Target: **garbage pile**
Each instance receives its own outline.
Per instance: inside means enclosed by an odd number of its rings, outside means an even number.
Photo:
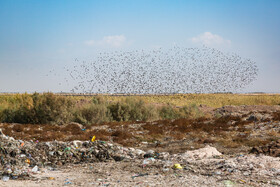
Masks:
[[[209,146],[199,149],[176,154],[170,154],[167,152],[157,152],[153,150],[143,151],[139,149],[131,148],[126,148],[114,143],[95,140],[95,137],[88,141],[77,141],[65,142],[57,141],[45,142],[16,140],[3,134],[0,128],[0,175],[3,181],[7,181],[10,179],[29,179],[37,176],[33,175],[42,172],[47,168],[56,169],[57,166],[68,164],[88,163],[112,161],[129,161],[135,170],[130,170],[137,173],[131,178],[143,177],[154,173],[164,172],[164,175],[171,174],[181,174],[189,172],[207,176],[213,176],[219,178],[230,176],[232,180],[237,181],[241,178],[243,180],[250,176],[250,180],[256,180],[260,178],[267,181],[275,181],[280,184],[280,158],[262,155],[244,155],[240,154],[236,156],[223,155],[214,147]],[[280,141],[269,144],[268,150],[273,150],[280,147]],[[264,153],[265,148],[259,148]]]
[[[278,141],[273,141],[270,143],[264,146],[258,147],[253,147],[250,152],[252,153],[259,154],[263,154],[275,157],[280,157],[280,140],[276,140]]]
[[[31,174],[39,171],[41,167],[49,166],[54,167],[69,163],[73,163],[75,164],[85,162],[87,163],[110,160],[121,161],[125,159],[130,159],[143,158],[145,153],[144,151],[132,148],[125,148],[114,144],[101,141],[82,141],[62,142],[58,141],[46,142],[39,142],[16,140],[14,138],[4,135],[0,128],[0,175],[3,176],[2,180],[11,178],[16,179],[20,177],[27,177]]]

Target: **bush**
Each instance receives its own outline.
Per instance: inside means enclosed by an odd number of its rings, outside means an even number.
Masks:
[[[109,109],[112,116],[113,120],[118,121],[144,121],[157,119],[158,117],[155,107],[154,107],[150,105],[146,105],[143,100],[139,100],[130,98],[127,98],[126,100],[109,105],[108,108]]]
[[[192,104],[188,106],[184,106],[184,107],[179,109],[180,115],[180,117],[185,118],[198,118],[203,116],[203,114],[199,109],[196,104]]]
[[[162,119],[175,119],[180,117],[180,115],[173,106],[169,105],[161,107],[160,112],[159,110],[159,114],[161,118]]]
[[[128,105],[126,103],[122,103],[118,102],[116,104],[112,104],[108,106],[108,108],[112,116],[113,120],[118,121],[128,121],[130,118],[129,110],[130,110]]]
[[[11,106],[3,110],[1,116],[2,121],[10,123],[14,122],[17,123],[24,123],[22,124],[30,123],[34,124],[36,123],[40,124],[49,123],[65,123],[71,121],[71,111],[75,103],[68,98],[60,96],[56,96],[52,93],[48,93],[41,95],[35,92],[32,96],[25,94],[19,99],[19,106]]]
[[[97,104],[91,103],[93,104],[88,105],[76,110],[75,113],[75,117],[74,121],[83,124],[99,124],[103,122],[106,122],[111,121],[111,116],[110,112],[104,104]]]
[[[105,100],[104,97],[100,96],[94,96],[92,99],[92,103],[95,104],[105,104]]]
[[[46,124],[53,123],[60,124],[74,121],[83,124],[99,124],[104,122],[117,121],[150,121],[162,119],[194,118],[200,117],[203,115],[195,104],[182,107],[184,108],[177,108],[172,105],[168,105],[161,107],[151,104],[147,104],[141,99],[133,97],[127,97],[116,102],[109,102],[105,100],[106,96],[94,96],[91,100],[83,98],[79,100],[72,97],[58,96],[51,93],[40,94],[35,93],[33,94],[19,94],[7,97],[0,97],[0,122],[31,124]]]

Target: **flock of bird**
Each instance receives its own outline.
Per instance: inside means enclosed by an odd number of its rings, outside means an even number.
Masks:
[[[242,89],[251,83],[256,79],[258,73],[258,69],[255,62],[248,59],[244,59],[236,54],[226,54],[216,49],[203,46],[202,48],[184,48],[176,47],[166,50],[160,49],[148,51],[141,50],[137,50],[129,52],[124,52],[118,51],[101,53],[94,59],[90,62],[75,60],[77,65],[70,69],[67,69],[70,78],[74,81],[76,86],[70,91],[74,93],[100,93],[143,94],[160,94],[183,93],[205,93],[228,92],[236,92]]]

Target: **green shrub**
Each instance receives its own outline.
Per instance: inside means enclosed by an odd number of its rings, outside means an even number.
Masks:
[[[160,112],[159,110],[159,114],[161,118],[162,119],[176,119],[180,117],[180,115],[178,111],[172,106],[170,105],[165,106],[161,107]]]
[[[112,116],[112,119],[115,121],[128,121],[130,118],[130,109],[129,105],[128,105],[125,103],[117,102],[116,104],[112,104],[108,106],[108,108]]]
[[[72,110],[74,106],[74,101],[73,101],[69,98],[61,96],[55,96],[55,95],[51,93],[41,95],[35,94],[32,95],[33,101],[33,105],[34,105],[32,113],[35,115],[34,120],[35,123],[47,123],[51,122],[58,123],[66,123],[71,121],[72,117]]]
[[[92,99],[92,103],[97,104],[105,104],[105,100],[104,97],[100,96],[94,96]]]
[[[151,105],[147,105],[143,100],[128,98],[120,102],[114,103],[109,105],[108,108],[109,109],[111,114],[114,121],[145,121],[158,119],[158,115],[156,109],[156,108]]]
[[[183,107],[179,109],[180,115],[180,117],[185,118],[198,118],[203,116],[203,114],[199,109],[196,104],[192,104],[188,106],[183,106]]]
[[[75,111],[75,116],[74,121],[83,124],[99,124],[103,122],[107,122],[111,121],[111,116],[110,112],[104,104],[90,104],[80,108]]]
[[[12,123],[12,122],[19,123],[30,123],[34,124],[55,123],[65,123],[70,121],[72,116],[71,111],[75,103],[71,99],[64,97],[60,96],[56,96],[52,93],[48,93],[41,95],[35,93],[32,95],[24,94],[20,96],[18,101],[19,105],[17,106],[12,105],[2,111],[1,118],[2,121]]]
[[[36,93],[32,94],[18,94],[10,96],[0,96],[0,122],[17,123],[45,124],[54,123],[59,124],[71,122],[73,121],[84,124],[98,124],[103,122],[118,121],[150,121],[162,119],[194,118],[195,118],[203,115],[195,104],[178,108],[172,105],[168,105],[161,107],[152,104],[148,104],[138,97],[125,97],[125,99],[119,99],[110,103],[108,97],[102,96],[95,96],[90,99],[85,97],[79,98],[60,96],[49,93],[41,94]]]

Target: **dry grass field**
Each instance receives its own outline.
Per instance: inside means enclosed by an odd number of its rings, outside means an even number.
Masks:
[[[233,105],[237,106],[244,105],[280,105],[280,94],[228,94],[219,93],[215,94],[181,94],[159,95],[128,95],[116,94],[112,95],[108,94],[97,94],[99,95],[91,94],[93,95],[85,94],[57,94],[55,95],[71,97],[76,100],[89,100],[93,97],[99,96],[104,98],[104,100],[115,102],[121,101],[126,98],[135,98],[144,100],[146,103],[161,104],[171,104],[177,106],[181,106],[193,104],[199,105],[201,104],[206,105],[210,107],[216,107],[214,108],[221,107],[227,105]],[[0,108],[11,102],[15,104],[18,99],[24,95],[32,95],[30,94],[6,94],[2,93],[0,96]]]
[[[159,104],[171,104],[177,106],[181,106],[193,104],[200,105],[200,104],[205,105],[216,108],[221,107],[227,105],[233,105],[237,106],[244,105],[280,105],[280,94],[175,94],[173,95],[146,95],[140,96],[142,95],[130,96],[116,96],[104,95],[103,97],[107,100],[115,102],[120,101],[125,98],[128,97],[140,98],[144,100],[144,101],[148,103]]]

